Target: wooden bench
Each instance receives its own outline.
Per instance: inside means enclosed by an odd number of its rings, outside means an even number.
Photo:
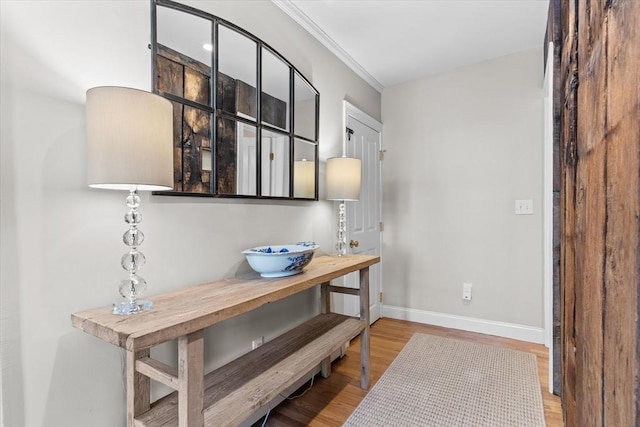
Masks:
[[[370,379],[369,320],[369,267],[381,260],[377,256],[353,255],[344,257],[326,256],[314,258],[301,275],[266,280],[256,274],[242,278],[230,278],[160,294],[151,298],[155,305],[151,311],[129,316],[113,315],[109,306],[71,314],[74,327],[126,350],[127,427],[177,426],[181,427],[236,426],[320,364],[325,377],[330,374],[330,355],[358,334],[361,338],[361,388],[368,389]],[[319,285],[321,290],[321,314],[224,366],[204,375],[204,329],[223,320],[248,312],[269,303],[280,300]],[[330,313],[330,292],[359,295],[361,315],[357,318]],[[178,341],[178,367],[172,367],[150,357],[150,348],[173,339]],[[355,271],[360,273],[359,289],[331,285],[330,281]],[[150,379],[176,390],[170,394],[152,403],[150,399]]]

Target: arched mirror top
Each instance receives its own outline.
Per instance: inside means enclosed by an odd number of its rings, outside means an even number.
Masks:
[[[167,0],[152,0],[152,74],[154,91],[172,102],[174,109],[174,189],[160,194],[229,197],[318,200],[318,144],[319,94],[310,82],[285,58],[263,41],[248,32],[225,20],[185,5]]]

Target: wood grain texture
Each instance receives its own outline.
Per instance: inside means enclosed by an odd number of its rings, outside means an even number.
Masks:
[[[331,312],[330,284],[329,282],[320,285],[320,309],[321,314],[327,314]],[[331,371],[331,358],[330,356],[321,361],[321,374],[325,379],[330,375]]]
[[[178,62],[174,61],[159,54],[156,61],[157,77],[157,89],[162,92],[174,95],[180,97],[184,97],[184,65]]]
[[[575,227],[577,142],[577,89],[578,85],[577,56],[577,7],[576,0],[563,0],[561,10],[562,43],[560,83],[562,113],[561,120],[561,192],[560,212],[561,254],[561,327],[562,341],[561,350],[563,383],[562,388],[566,424],[570,426],[575,425],[576,405],[575,394],[576,372],[575,309],[575,281]]]
[[[244,277],[228,278],[148,297],[154,302],[153,310],[130,316],[120,316],[112,314],[110,307],[102,307],[71,314],[73,326],[110,343],[130,350],[148,348],[152,346],[199,330],[224,320],[252,310],[269,303],[274,302],[344,275],[370,266],[381,261],[378,256],[352,255],[347,257],[325,256],[314,258],[301,274],[279,279],[265,279],[254,273]]]
[[[640,351],[639,309],[640,301],[640,243],[639,238],[640,220],[640,1],[613,1],[606,17],[608,34],[607,89],[606,95],[607,175],[606,191],[607,211],[605,250],[605,312],[604,323],[606,330],[604,337],[604,415],[603,420],[605,425],[638,425],[640,421]]]
[[[135,365],[136,371],[140,373],[175,390],[179,388],[178,370],[175,368],[153,359],[149,357],[145,357],[144,359],[137,359]]]
[[[363,330],[365,324],[357,319],[332,313],[324,315],[320,315],[205,376],[204,417],[206,426],[236,426],[256,410],[266,404],[316,366],[326,357]],[[159,425],[176,426],[178,421],[177,401],[179,394],[173,393],[154,403],[152,410],[139,417],[139,426],[150,427]]]
[[[177,63],[182,64],[206,76],[210,76],[210,66],[205,64],[190,57],[161,44],[158,44],[158,54],[168,59]]]
[[[173,108],[173,139],[174,143],[173,147],[174,157],[173,156],[174,179],[174,191],[183,191],[183,142],[182,138],[183,130],[183,121],[184,105],[175,101],[171,101]]]
[[[202,148],[211,148],[210,119],[208,111],[193,107],[171,100],[174,107],[173,125],[174,133],[174,190],[179,192],[210,193],[210,172],[202,170]],[[165,46],[158,45],[158,53],[156,62],[157,78],[157,89],[161,94],[166,93],[207,106],[210,106],[210,70],[208,66],[199,62]]]
[[[565,77],[562,95],[564,110],[562,119],[564,156],[563,161],[562,227],[563,373],[563,400],[567,425],[599,425],[634,426],[640,422],[639,333],[640,202],[640,2],[632,0],[615,0],[598,2],[579,0],[564,0],[562,14],[563,41],[561,73]]]
[[[237,80],[237,92],[236,108],[238,113],[242,113],[252,118],[256,118],[257,114],[257,92],[256,88],[242,81]]]
[[[267,423],[268,427],[295,426],[334,427],[342,425],[368,392],[360,388],[360,366],[359,343],[357,338],[351,344],[344,358],[338,360],[333,363],[332,374],[328,379],[316,378],[313,387],[303,396],[295,400],[285,401],[272,410]],[[423,333],[518,350],[535,354],[538,361],[538,369],[547,427],[563,427],[560,398],[548,393],[548,351],[544,346],[520,341],[457,330],[391,319],[382,318],[371,326],[372,386],[376,382],[395,358],[414,333]],[[307,383],[294,395],[307,388]],[[261,427],[262,419],[253,426]]]
[[[370,344],[370,298],[369,291],[369,267],[360,270],[359,281],[360,299],[359,297],[360,313],[360,318],[366,325],[360,336],[361,376],[361,388],[365,390],[369,388],[371,379],[371,367]]]
[[[156,68],[157,76],[157,90],[163,93],[171,94],[180,97],[184,97],[184,67],[182,64],[162,55],[163,47],[159,46],[159,51]],[[170,101],[173,107],[173,127],[174,157],[173,161],[174,169],[174,191],[182,191],[183,174],[182,155],[183,146],[182,135],[183,113],[183,104],[174,101]],[[171,56],[166,51],[165,55]]]
[[[604,266],[601,255],[604,251],[606,211],[605,189],[606,181],[606,140],[605,136],[606,116],[606,31],[603,27],[602,10],[595,4],[578,2],[578,67],[577,118],[579,124],[582,117],[590,117],[588,126],[577,126],[576,202],[575,207],[575,260],[576,275],[575,304],[578,309],[575,314],[576,358],[576,370],[583,385],[575,389],[576,402],[590,410],[578,410],[576,421],[581,426],[602,425],[602,408],[603,333]]]
[[[235,390],[221,399],[216,407],[209,408],[206,412],[207,425],[211,426],[236,425],[255,411],[269,402],[311,370],[332,353],[338,350],[343,343],[349,340],[362,331],[364,326],[362,322],[356,319],[348,318],[299,350],[271,367],[260,359],[260,364],[253,363],[254,369],[251,376],[256,375],[241,389]],[[295,343],[293,347],[283,346],[289,354],[292,348],[300,346]],[[322,317],[334,317],[340,315],[330,314]],[[296,331],[295,336],[306,336]],[[245,397],[240,399],[238,394]],[[248,362],[246,366],[252,366]]]
[[[149,357],[150,353],[150,349],[145,349],[138,351],[128,351],[126,355],[126,395],[127,417],[127,427],[133,427],[135,418],[141,414],[149,410],[150,406],[150,379],[147,377],[135,371],[136,361],[141,359],[145,359]]]
[[[345,294],[354,295],[359,295],[360,293],[360,289],[353,288],[349,288],[338,286],[329,286],[329,291],[335,293]]]
[[[109,309],[99,308],[72,315],[72,325],[110,343],[127,348],[127,427],[171,427],[235,426],[272,400],[321,363],[324,375],[330,372],[330,356],[359,333],[362,344],[362,387],[369,386],[368,332],[369,326],[368,304],[369,266],[379,262],[380,257],[360,255],[342,257],[320,257],[313,260],[301,274],[284,278],[264,279],[255,274],[242,278],[228,279],[157,295],[153,310],[132,316],[114,316]],[[323,313],[240,358],[204,377],[204,329],[218,322],[303,291],[321,284]],[[330,313],[329,281],[355,271],[360,271],[361,307],[367,307],[366,313],[361,309],[361,319]],[[150,346],[178,338],[178,370],[150,359]],[[178,390],[150,405],[150,377]]]
[[[210,146],[211,136],[210,123],[211,117],[209,112],[186,105],[183,106],[183,118],[182,131],[183,151],[182,155],[183,165],[183,191],[193,193],[206,193],[210,192],[209,183],[203,179],[202,162],[202,155],[201,151],[203,146]]]
[[[204,423],[203,403],[204,391],[204,331],[200,330],[193,333],[178,338],[178,379],[179,383],[178,396],[178,427],[203,427]]]
[[[288,109],[289,107],[288,100],[281,100],[262,91],[261,102],[261,112],[262,122],[275,126],[281,129],[288,129],[287,123]]]
[[[217,136],[215,154],[215,158],[217,182],[217,193],[220,194],[234,195],[238,192],[236,176],[237,164],[237,143],[238,139],[237,130],[237,121],[223,117],[218,117],[217,122]]]
[[[204,105],[210,105],[210,80],[209,76],[204,74],[189,67],[185,66],[184,73],[184,98]]]

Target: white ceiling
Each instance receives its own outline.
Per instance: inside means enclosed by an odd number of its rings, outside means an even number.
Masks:
[[[384,88],[425,76],[440,73],[459,67],[533,48],[543,46],[549,0],[271,0],[302,25],[366,80],[380,91]]]

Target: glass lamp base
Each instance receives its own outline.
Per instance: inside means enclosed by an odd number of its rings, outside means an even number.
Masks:
[[[127,300],[122,302],[113,304],[113,314],[122,315],[130,315],[150,310],[154,304],[150,301],[146,300],[137,300],[132,302]]]

